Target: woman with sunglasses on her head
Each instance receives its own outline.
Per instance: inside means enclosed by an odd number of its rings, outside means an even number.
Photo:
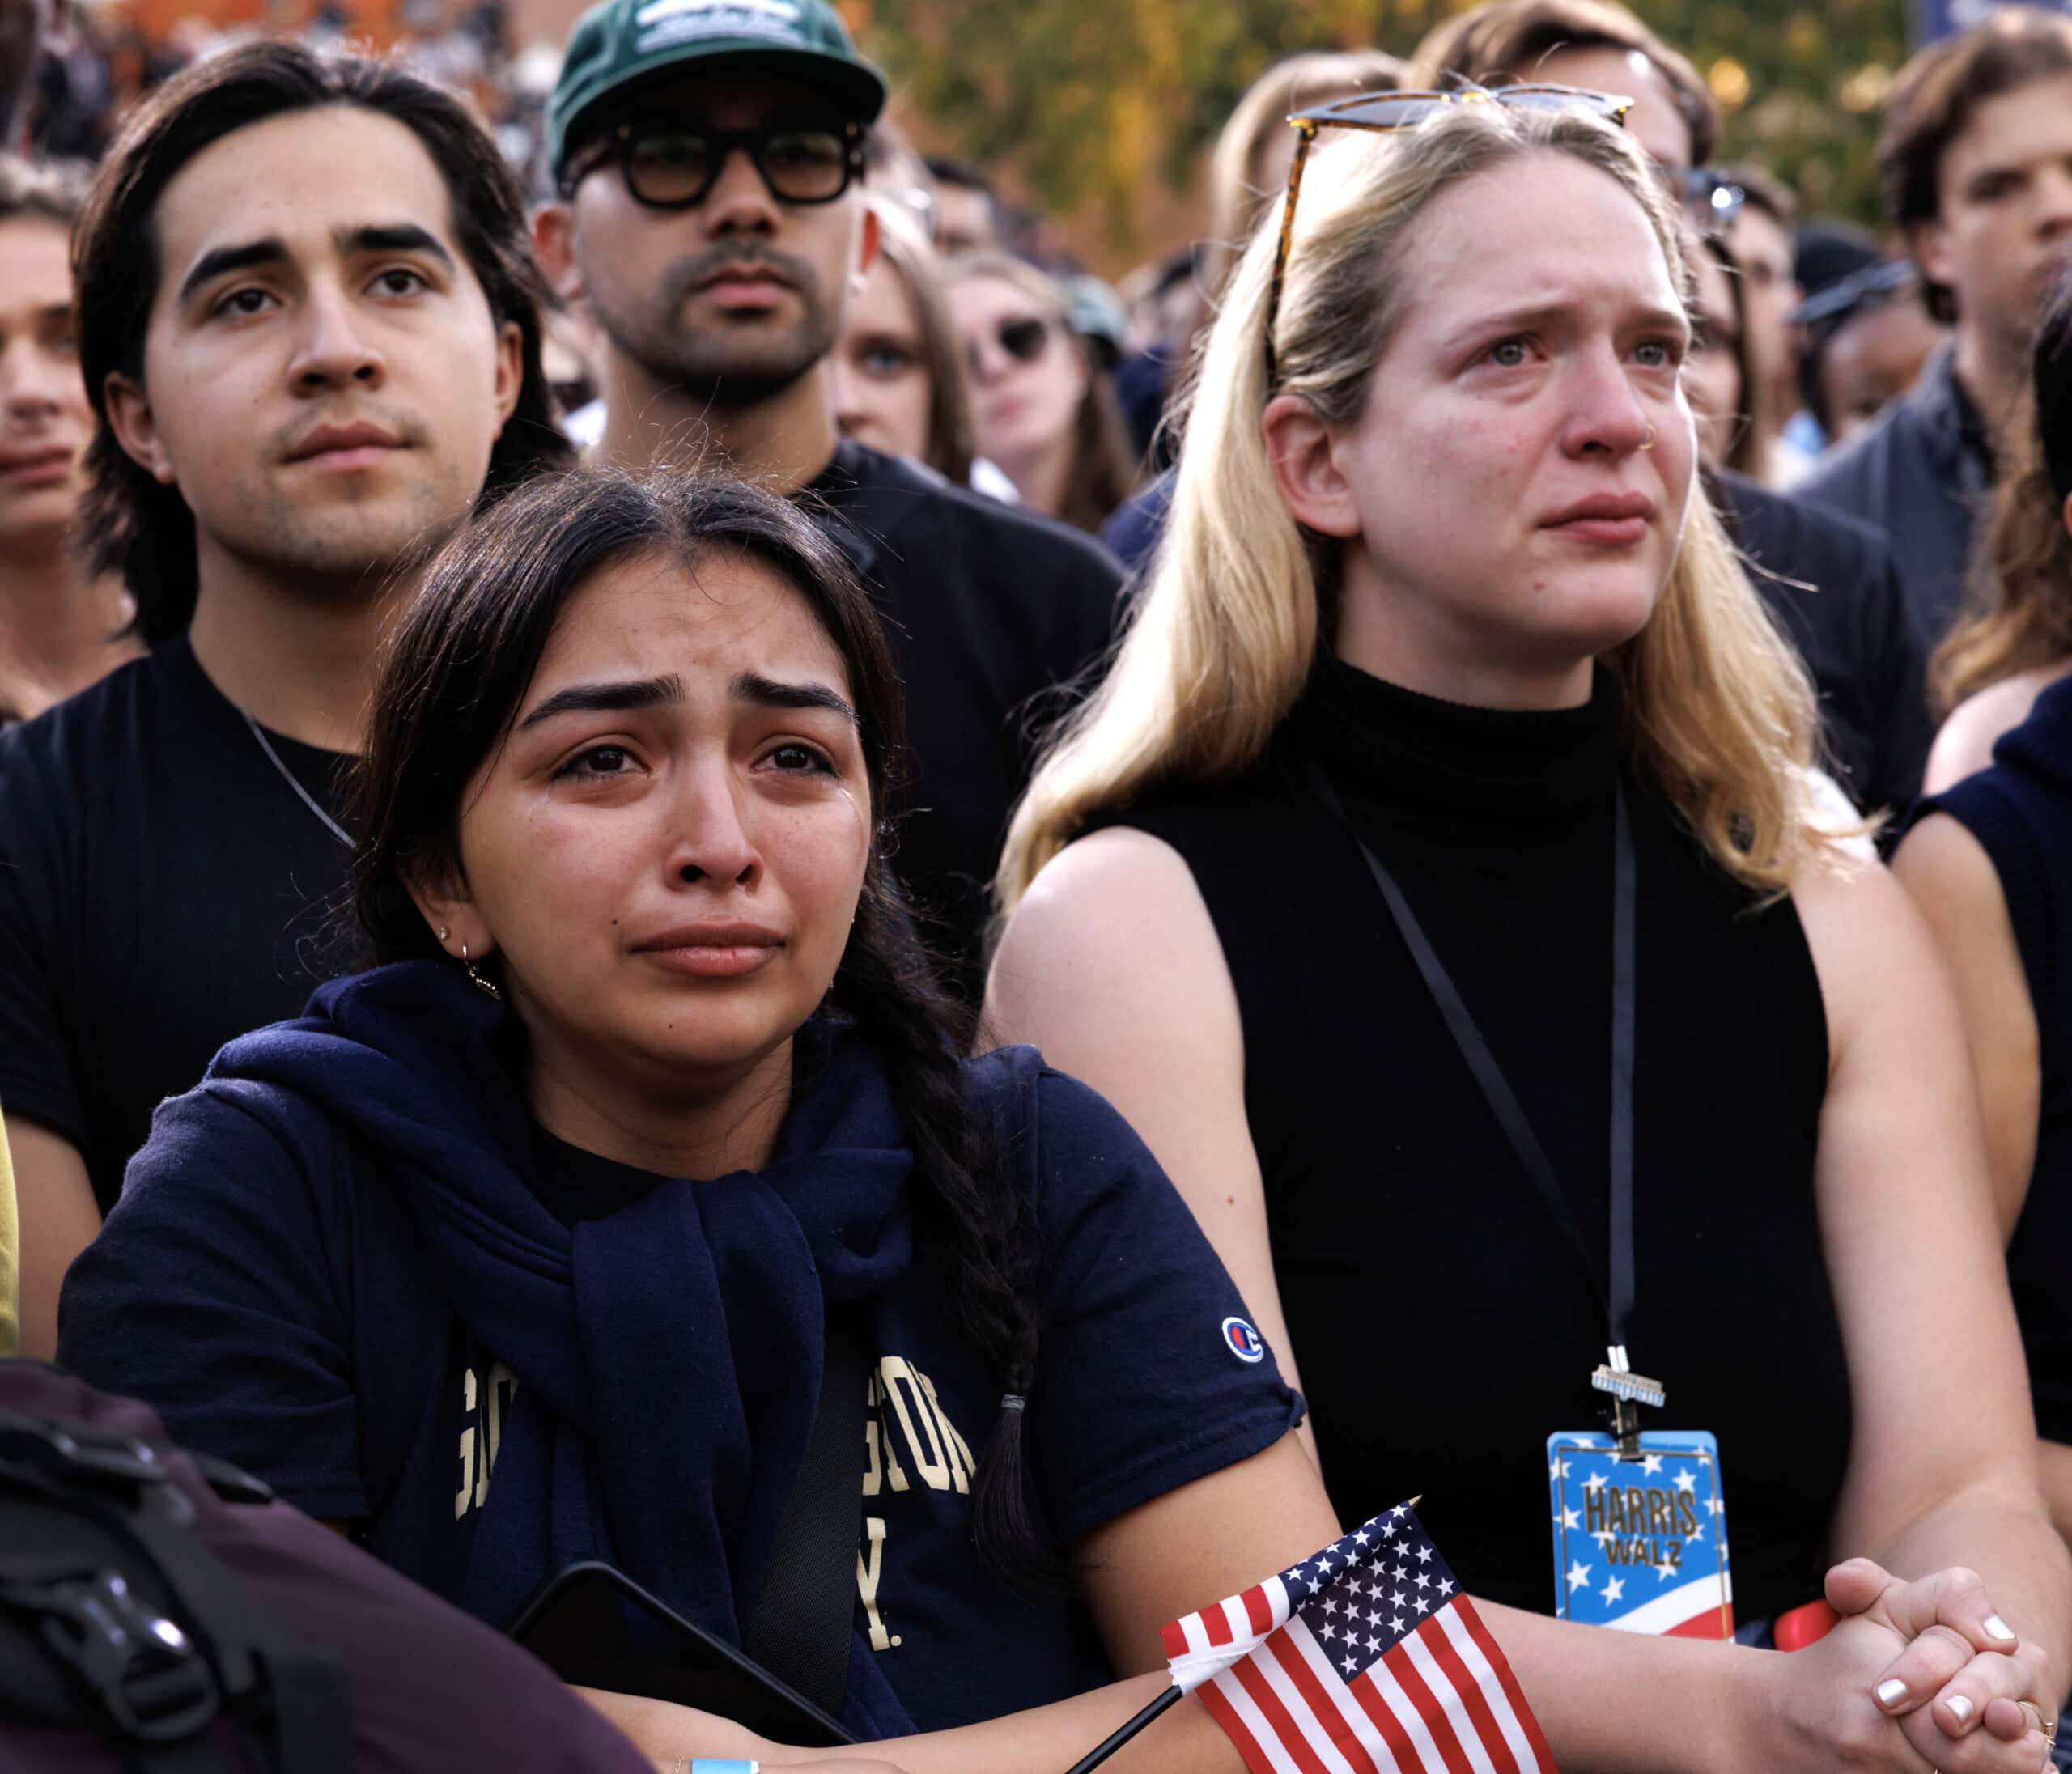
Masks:
[[[1523,1610],[1620,1585],[1624,1606],[1669,1591],[1675,1568],[1590,1538],[1558,1577],[1550,1566],[1550,1437],[1590,1422],[1609,1344],[1668,1388],[1665,1421],[1717,1435],[1737,1618],[1754,1625],[1818,1597],[1830,1560],[1868,1554],[1923,1581],[1961,1560],[1981,1570],[2003,1616],[2056,1652],[2072,1623],[2072,1571],[2040,1500],[2027,1403],[1954,1015],[1925,935],[1894,885],[1817,830],[1806,786],[1815,715],[1802,672],[1765,618],[1694,483],[1680,228],[1654,172],[1597,106],[1510,94],[1448,103],[1380,98],[1318,121],[1319,148],[1248,248],[1204,351],[1170,529],[1114,668],[1039,770],[1011,828],[999,885],[1009,914],[988,984],[991,1024],[1085,1076],[1129,1117],[1182,1190],[1311,1401],[1322,1472],[1340,1510],[1408,1486],[1471,1591]],[[2037,1767],[2065,1664],[1976,1646],[1953,1710],[1913,1680],[1874,1691],[1866,1623],[1848,1619],[1774,1678],[1810,1685],[1781,1707],[1880,1768]],[[1578,1674],[1543,1709],[1651,1670],[1722,1675],[1705,1647],[1612,1635],[1561,1650]],[[1837,1764],[1806,1740],[1740,1765]],[[1821,1707],[1809,1662],[1862,1676]],[[1679,1746],[1650,1744],[1616,1766],[1676,1766]],[[1860,1565],[1828,1577],[1829,1598],[1849,1602]],[[1505,1615],[1514,1657],[1536,1641]]]
[[[951,312],[967,354],[979,453],[1007,473],[1024,504],[1093,533],[1127,497],[1135,481],[1135,460],[1110,377],[1069,328],[1065,298],[1052,279],[1034,266],[1003,253],[980,253],[953,260],[945,270]]]

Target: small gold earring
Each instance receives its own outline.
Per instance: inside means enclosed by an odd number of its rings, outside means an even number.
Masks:
[[[471,982],[495,1001],[502,1003],[503,994],[496,985],[481,974],[469,959],[468,946],[464,941],[461,945],[461,958],[468,977]]]
[[[443,925],[439,927],[437,939],[442,946],[448,941],[450,936],[450,927]]]

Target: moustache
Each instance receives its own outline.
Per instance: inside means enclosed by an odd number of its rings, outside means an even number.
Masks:
[[[725,271],[738,267],[754,267],[772,272],[809,300],[814,296],[817,282],[811,266],[799,258],[750,243],[729,241],[702,252],[670,267],[664,278],[664,295],[672,308],[701,286]]]

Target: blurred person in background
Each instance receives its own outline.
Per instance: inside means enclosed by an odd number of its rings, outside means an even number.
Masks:
[[[926,161],[913,145],[905,130],[892,117],[881,114],[864,133],[862,183],[870,191],[894,201],[919,228],[924,238],[932,242],[939,224],[939,191]]]
[[[1622,95],[1634,100],[1626,125],[1644,151],[1666,172],[1675,176],[1709,163],[1717,138],[1718,119],[1714,101],[1693,65],[1624,7],[1609,0],[1487,0],[1485,3],[1439,23],[1420,42],[1412,57],[1407,85],[1436,88],[1521,82],[1553,83]]]
[[[1864,813],[1900,812],[1913,800],[1934,731],[1925,692],[1927,642],[1906,605],[1891,551],[1876,530],[1823,510],[1811,510],[1763,486],[1752,473],[1756,453],[1748,408],[1757,378],[1747,325],[1747,284],[1730,246],[1715,233],[1694,233],[1688,248],[1693,286],[1693,343],[1684,371],[1686,393],[1696,418],[1704,482],[1731,539],[1740,547],[1750,580],[1807,666],[1819,695],[1823,742],[1821,761],[1852,802]]]
[[[925,168],[934,183],[936,202],[934,244],[945,257],[966,253],[1003,251],[1006,246],[1002,206],[991,181],[978,167],[966,160],[946,154],[924,156]]]
[[[1887,102],[1879,154],[1889,219],[1905,239],[1920,270],[1930,314],[1955,325],[1952,344],[1930,359],[1913,388],[1854,441],[1817,465],[1796,490],[1884,529],[1899,560],[1909,601],[1931,636],[1940,639],[1956,614],[1974,541],[2026,377],[2036,322],[2056,273],[2072,254],[2072,17],[2035,6],[1998,7],[1983,24],[1924,48],[1900,70]]]
[[[1931,318],[1923,301],[1918,270],[1911,262],[1877,260],[1807,298],[1790,318],[1806,339],[1798,364],[1798,384],[1803,405],[1832,448],[1845,446],[1870,427],[1890,404],[1914,386],[1930,358],[1949,343],[1950,330]]]
[[[1069,323],[1067,293],[1042,271],[1004,253],[977,253],[950,261],[945,270],[949,308],[968,359],[978,449],[1012,480],[1023,504],[1095,534],[1128,496],[1136,480],[1136,460],[1109,375]]]
[[[1686,390],[1696,422],[1700,459],[1708,469],[1751,474],[1757,450],[1748,406],[1757,381],[1747,323],[1747,287],[1743,270],[1730,248],[1715,234],[1694,235],[1688,252],[1692,284],[1692,341],[1684,371]]]
[[[81,376],[74,324],[69,238],[84,191],[84,175],[77,169],[39,167],[0,154],[0,724],[33,716],[142,651],[135,638],[124,634],[132,607],[118,578],[90,574],[78,554],[74,516],[86,483],[83,456],[93,431],[93,416]]]
[[[842,329],[830,362],[836,418],[843,434],[877,450],[923,462],[949,481],[1012,502],[1019,498],[1012,482],[993,465],[978,456],[965,354],[951,317],[940,263],[909,209],[875,193],[870,204],[879,223],[878,253],[864,274],[861,288],[845,307]]]
[[[27,146],[28,106],[48,23],[50,0],[0,0],[0,152],[19,151]]]
[[[1929,800],[1895,857],[1894,870],[1921,906],[1951,966],[1977,1078],[2009,1275],[2028,1357],[2046,1492],[2060,1532],[2072,1532],[2072,1324],[2062,1306],[2063,1258],[2072,1231],[2072,972],[2063,934],[2072,924],[2072,687],[2063,681],[2072,657],[2072,281],[2046,313],[2032,355],[2033,422],[2019,434],[1982,552],[1981,584],[1992,592],[1954,631],[1938,658],[1940,688],[1963,697],[1938,742],[1930,781],[1947,785]]]
[[[2065,532],[2072,521],[2072,277],[2069,275],[2040,329],[2032,352],[2032,384],[2023,406],[2019,445],[1995,498],[1992,518],[1968,582],[1965,609],[1934,656],[1932,681],[1937,702],[1947,715],[1932,753],[1926,786],[1931,795],[1951,788],[1992,764],[1999,739],[2027,720],[2040,694],[2072,667],[2072,543]]]
[[[1127,320],[1124,354],[1115,372],[1117,395],[1134,446],[1152,473],[1163,472],[1176,452],[1170,434],[1161,430],[1170,388],[1204,313],[1204,268],[1210,257],[1206,242],[1195,241],[1132,272],[1118,287]]]
[[[1722,188],[1738,194],[1723,236],[1740,269],[1750,356],[1761,396],[1749,409],[1756,434],[1747,469],[1771,486],[1783,486],[1801,476],[1810,460],[1784,435],[1787,422],[1798,406],[1797,344],[1788,318],[1802,296],[1794,273],[1794,231],[1798,210],[1796,197],[1786,185],[1762,167],[1737,162],[1715,171]]]

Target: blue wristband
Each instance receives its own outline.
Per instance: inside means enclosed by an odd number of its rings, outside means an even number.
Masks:
[[[692,1759],[689,1764],[689,1774],[758,1774],[759,1763],[751,1760],[700,1758]]]

